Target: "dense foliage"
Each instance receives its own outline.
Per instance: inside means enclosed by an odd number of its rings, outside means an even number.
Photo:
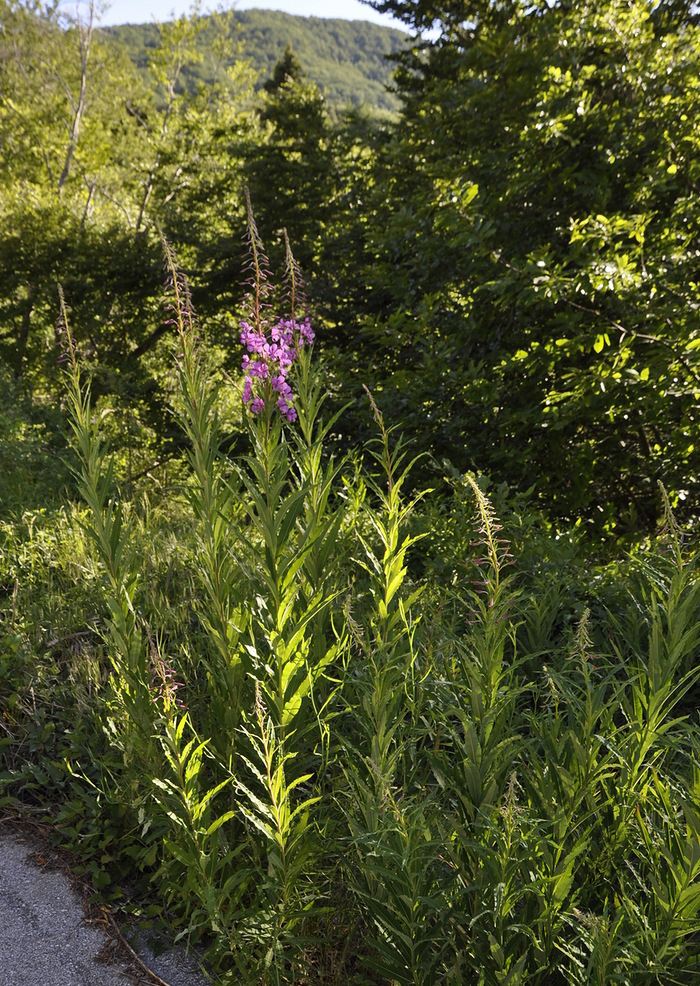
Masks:
[[[653,529],[661,510],[656,483],[662,477],[676,503],[697,503],[698,302],[697,204],[698,26],[665,5],[612,0],[604,3],[382,4],[417,26],[443,16],[443,32],[434,44],[418,46],[405,60],[400,80],[405,109],[385,166],[391,211],[379,210],[375,251],[366,274],[381,303],[370,325],[372,339],[394,370],[390,381],[399,407],[407,391],[407,373],[421,384],[409,404],[418,434],[430,428],[435,446],[443,455],[460,445],[469,450],[460,459],[528,488],[569,522],[582,515],[606,530]]]
[[[46,818],[116,914],[171,929],[205,949],[209,971],[220,983],[593,986],[691,983],[700,971],[700,587],[696,558],[700,376],[698,160],[700,37],[693,5],[642,0],[564,2],[376,0],[415,33],[397,64],[398,118],[346,110],[333,116],[291,25],[274,61],[257,78],[232,15],[189,16],[151,30],[147,57],[137,67],[92,20],[21,0],[0,0],[0,804],[10,818]]]

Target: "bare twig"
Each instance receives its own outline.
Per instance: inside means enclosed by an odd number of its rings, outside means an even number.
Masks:
[[[128,952],[132,958],[133,962],[158,986],[168,986],[170,985],[147,966],[121,933],[118,926],[111,913],[105,912],[107,918],[114,934],[120,943]]]

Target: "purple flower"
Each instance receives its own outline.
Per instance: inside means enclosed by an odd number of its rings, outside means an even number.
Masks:
[[[302,323],[292,319],[280,318],[269,331],[255,331],[246,320],[241,323],[241,345],[248,351],[241,360],[245,376],[242,397],[244,403],[249,404],[253,413],[259,413],[266,407],[266,398],[273,392],[279,396],[275,407],[290,422],[297,421],[297,413],[293,406],[293,392],[286,375],[303,346],[313,344],[315,337],[308,318]],[[254,354],[256,358],[251,359],[249,354]]]
[[[304,323],[298,327],[298,330],[300,338],[300,344],[305,343],[309,345],[313,344],[315,338],[315,334],[311,327],[309,318],[307,317]]]
[[[259,379],[266,380],[269,374],[268,362],[258,361],[251,361],[248,370],[249,377],[255,377]]]
[[[285,416],[288,421],[293,422],[297,420],[297,414],[294,408],[288,405],[286,401],[283,397],[280,397],[277,403],[278,410]]]
[[[272,378],[273,389],[283,398],[288,401],[292,399],[292,390],[284,375],[280,375]]]

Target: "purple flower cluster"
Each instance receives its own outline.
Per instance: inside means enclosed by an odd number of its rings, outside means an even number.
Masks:
[[[242,367],[246,374],[242,397],[245,404],[249,403],[252,413],[260,413],[270,399],[277,395],[276,405],[281,414],[290,422],[297,420],[297,414],[292,404],[292,390],[287,380],[287,374],[302,347],[313,343],[315,336],[308,318],[302,323],[289,319],[280,319],[276,325],[267,332],[263,330],[257,331],[245,321],[241,323],[241,344],[248,350],[242,361]]]

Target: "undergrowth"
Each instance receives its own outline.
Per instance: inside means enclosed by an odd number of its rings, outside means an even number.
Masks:
[[[414,463],[368,392],[376,437],[364,449],[334,458],[327,449],[336,419],[324,417],[324,368],[304,319],[298,270],[288,249],[284,318],[272,318],[276,296],[254,222],[249,212],[251,273],[243,333],[245,378],[234,382],[214,367],[175,257],[166,244],[171,314],[175,324],[173,412],[189,451],[168,486],[120,483],[64,309],[62,324],[75,499],[47,510],[21,507],[16,476],[7,487],[18,506],[0,528],[0,576],[4,621],[0,646],[2,805],[53,821],[62,840],[80,852],[86,874],[114,906],[166,921],[183,940],[200,942],[220,983],[366,983],[561,986],[687,983],[700,976],[700,738],[697,719],[700,588],[694,552],[668,510],[658,538],[621,560],[591,566],[573,538],[555,532],[480,476],[445,474],[445,490],[406,493]],[[242,400],[249,451],[228,454],[222,424],[233,398]]]

